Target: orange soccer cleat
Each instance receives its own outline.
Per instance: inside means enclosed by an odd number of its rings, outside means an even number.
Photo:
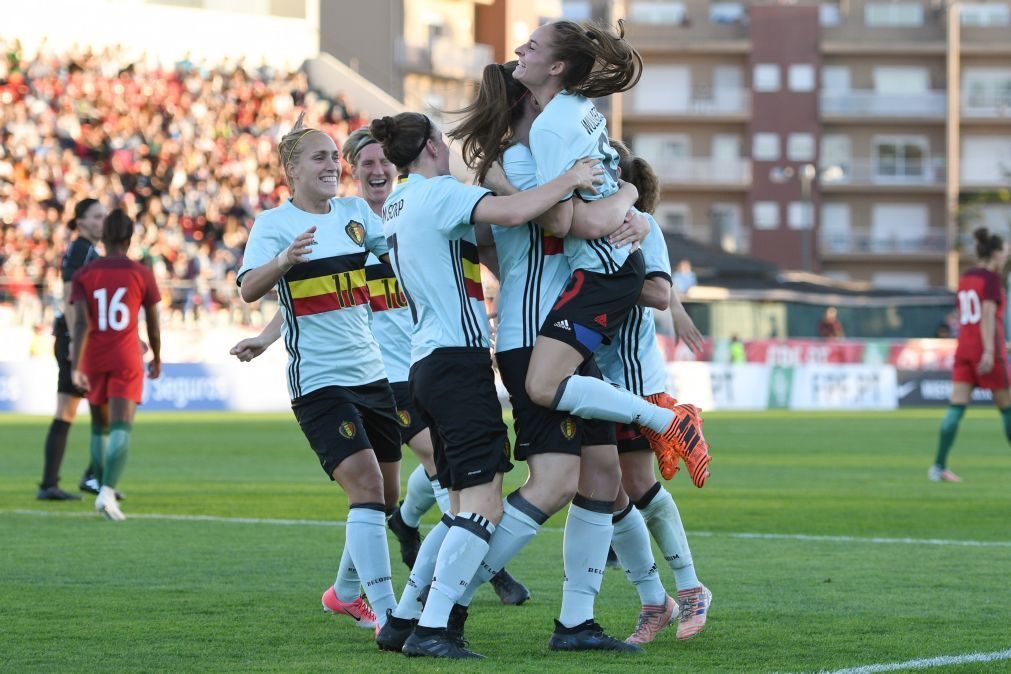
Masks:
[[[676,400],[665,392],[646,397],[651,403],[672,410],[675,416],[671,424],[665,432],[659,433],[647,428],[642,429],[643,434],[649,441],[656,454],[663,478],[669,480],[678,472],[678,458],[683,460],[696,487],[703,488],[709,476],[708,466],[711,460],[708,451],[709,447],[702,434],[703,421],[698,408],[689,404],[678,404]]]

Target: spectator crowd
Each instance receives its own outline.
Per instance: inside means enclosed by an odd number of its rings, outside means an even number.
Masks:
[[[62,301],[61,257],[72,235],[66,227],[76,202],[87,197],[99,198],[107,208],[123,207],[134,216],[139,230],[133,254],[149,262],[165,295],[163,309],[173,321],[200,321],[224,308],[228,320],[250,321],[249,309],[237,298],[234,278],[254,215],[277,205],[289,196],[276,152],[277,141],[292,126],[300,110],[306,109],[308,120],[340,141],[366,121],[341,97],[329,98],[309,88],[305,74],[234,62],[209,64],[184,60],[167,66],[113,47],[97,52],[84,48],[58,52],[44,46],[29,55],[17,41],[0,41],[0,303],[13,304],[19,324],[43,326]],[[342,193],[354,193],[349,171],[344,171]]]

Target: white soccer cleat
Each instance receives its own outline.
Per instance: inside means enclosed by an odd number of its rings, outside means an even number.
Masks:
[[[962,479],[951,471],[942,467],[935,465],[928,470],[928,480],[936,482],[940,482],[961,483]]]
[[[119,507],[114,488],[106,486],[102,486],[96,499],[95,504],[95,510],[110,520],[117,521],[121,521],[126,519]]]

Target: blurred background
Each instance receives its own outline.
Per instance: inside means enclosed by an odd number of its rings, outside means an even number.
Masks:
[[[676,344],[669,325],[660,325],[673,390],[698,396],[710,407],[880,407],[944,403],[957,322],[952,289],[972,261],[971,230],[983,225],[1006,237],[1011,229],[1011,2],[882,1],[790,2],[719,2],[656,0],[34,0],[4,13],[0,35],[0,410],[51,412],[54,367],[50,329],[63,298],[59,269],[74,203],[89,196],[129,210],[139,223],[134,254],[152,266],[163,292],[165,378],[149,387],[149,405],[175,409],[286,408],[279,348],[243,369],[228,361],[228,346],[262,327],[277,308],[272,297],[250,306],[238,299],[234,278],[253,217],[288,197],[275,146],[303,108],[310,122],[340,140],[373,117],[411,109],[437,116],[468,103],[484,64],[505,61],[539,23],[556,19],[626,21],[627,37],[646,60],[642,80],[630,93],[598,102],[612,133],[653,164],[662,180],[664,196],[655,216],[665,232],[677,287],[701,330],[710,337],[701,355]],[[346,165],[341,192],[356,194]]]

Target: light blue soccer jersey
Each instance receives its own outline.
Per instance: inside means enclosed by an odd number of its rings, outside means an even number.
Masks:
[[[641,396],[665,392],[667,378],[666,363],[657,343],[653,309],[636,305],[622,326],[616,339],[609,344],[601,346],[595,353],[595,358],[605,380]],[[663,277],[670,283],[671,271],[666,243],[663,234],[652,215],[645,214],[650,223],[650,232],[642,245],[646,278]]]
[[[372,312],[372,331],[381,351],[388,380],[392,383],[407,382],[410,366],[412,321],[406,298],[403,293],[391,265],[381,261],[370,253],[365,268]]]
[[[548,235],[533,221],[523,226],[515,227],[492,226],[498,257],[500,273],[500,290],[498,312],[499,322],[496,341],[496,353],[524,347],[532,347],[543,321],[568,281],[570,270],[564,251],[562,239]],[[514,144],[505,151],[502,161],[507,178],[517,189],[526,190],[537,186],[536,166],[529,148],[522,144]]]
[[[386,200],[383,210],[383,226],[391,251],[391,261],[408,301],[413,320],[411,364],[418,362],[439,348],[453,347],[489,348],[488,325],[472,216],[478,202],[491,192],[485,188],[463,184],[450,175],[428,178],[413,174],[401,182]]]
[[[284,321],[282,333],[288,354],[288,388],[293,400],[325,386],[357,386],[381,380],[386,376],[379,348],[370,331],[369,296],[365,268],[367,252],[382,255],[388,251],[380,220],[362,198],[331,198],[329,214],[313,214],[300,210],[289,201],[258,216],[250,233],[238,277],[240,286],[245,273],[271,261],[300,234],[312,226],[316,226],[315,241],[308,261],[293,266],[276,285]]]
[[[612,196],[618,189],[617,178],[618,156],[609,143],[605,119],[588,99],[580,95],[562,92],[554,97],[534,121],[529,135],[530,147],[537,166],[539,184],[547,183],[565,173],[578,160],[584,157],[594,157],[600,159],[605,170],[605,183],[597,188],[597,194],[582,191],[578,194],[585,202]],[[616,248],[604,238],[593,240],[580,239],[570,235],[565,238],[564,249],[571,268],[607,274],[617,272],[628,257],[630,247]]]

